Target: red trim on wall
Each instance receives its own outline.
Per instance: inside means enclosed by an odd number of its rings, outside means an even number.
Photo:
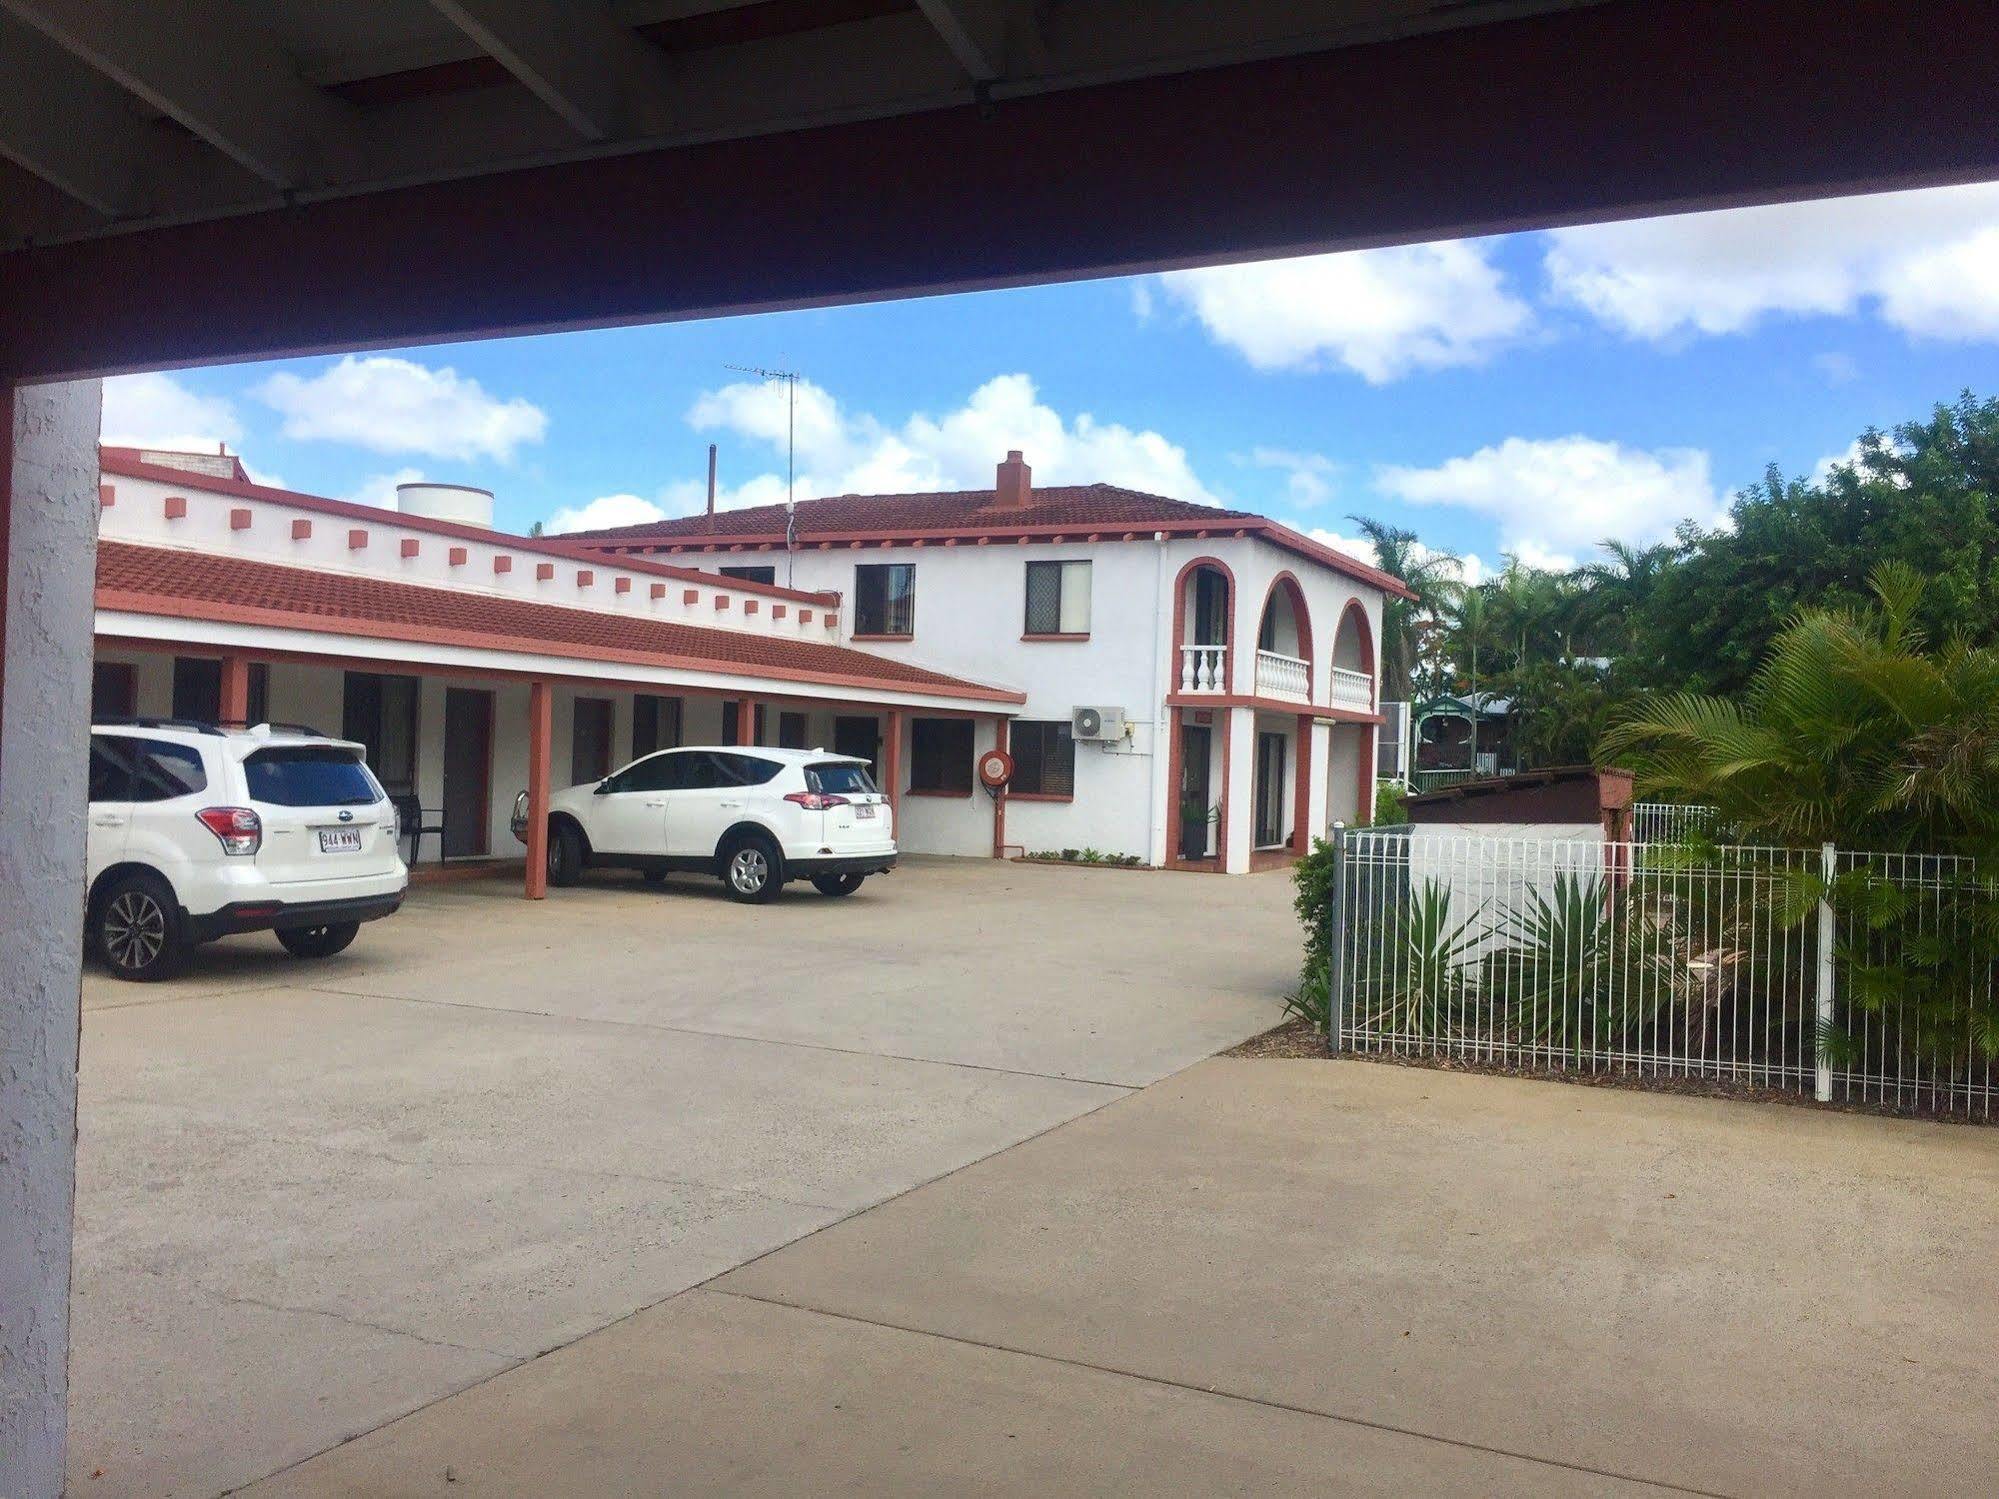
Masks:
[[[689,588],[683,591],[682,600],[684,605],[695,605],[698,601],[699,595],[697,590]]]
[[[232,531],[250,530],[252,523],[252,512],[245,506],[244,508],[232,508],[229,512],[229,524]]]
[[[665,583],[653,582],[649,587],[649,598],[653,601],[658,601],[664,598],[667,592]]]
[[[447,556],[448,566],[457,567],[466,565],[469,557],[468,549],[464,547],[450,547]]]
[[[536,564],[534,576],[537,582],[553,580],[555,569],[552,563],[543,562]]]
[[[594,585],[594,572],[587,569],[577,571],[574,584],[579,588],[586,588]]]
[[[221,657],[219,704],[219,716],[223,721],[247,724],[249,709],[249,660],[246,656],[231,653]]]
[[[302,519],[294,519],[290,526],[290,537],[295,541],[307,540],[313,535],[313,524],[310,520]]]
[[[744,601],[743,612],[746,616],[756,614],[759,610],[759,602],[755,599],[748,599]]]
[[[1365,608],[1359,599],[1351,599],[1342,612],[1335,636],[1329,665],[1337,665],[1339,645],[1350,620],[1358,627],[1363,663],[1362,669],[1366,671],[1372,680],[1371,694],[1374,708],[1379,709],[1380,679],[1372,630]],[[1379,723],[1378,717],[1370,721]]]
[[[787,606],[781,603],[773,605],[770,618],[774,621],[785,619],[787,612]]]
[[[614,593],[620,595],[631,593],[632,579],[628,576],[620,576],[614,579]]]
[[[98,487],[100,509],[112,508],[115,504],[115,487],[109,484],[100,483]],[[8,387],[0,385],[0,394],[4,394]],[[0,475],[0,479],[8,476]]]
[[[165,519],[172,520],[182,519],[187,515],[188,503],[185,497],[179,496],[169,496],[164,499],[163,506],[163,514]]]
[[[503,554],[497,554],[493,559],[493,572],[497,575],[509,574],[513,568],[514,559],[511,555]]]
[[[714,608],[718,611],[727,610],[730,606],[730,598],[724,594],[718,594],[714,600]]]
[[[901,709],[890,709],[886,715],[886,728],[882,759],[883,772],[891,813],[892,826],[898,841],[902,835],[900,808],[903,795],[902,780],[902,741],[906,715]]]
[[[417,557],[420,552],[420,542],[414,538],[402,538],[399,547],[400,556],[404,559],[411,559]]]
[[[799,622],[801,626],[809,625],[812,621],[813,617],[813,611],[809,609],[801,609],[799,612]]]
[[[742,746],[753,746],[756,742],[756,721],[754,700],[746,696],[736,701],[736,733],[735,744]]]
[[[347,549],[352,550],[361,550],[367,547],[369,540],[369,532],[362,528],[352,528],[347,533]]]

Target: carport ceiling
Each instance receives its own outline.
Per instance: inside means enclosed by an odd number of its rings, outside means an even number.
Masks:
[[[584,157],[775,132],[1315,51],[1595,4],[1595,0],[795,0],[220,0],[0,0],[0,242],[48,242]]]

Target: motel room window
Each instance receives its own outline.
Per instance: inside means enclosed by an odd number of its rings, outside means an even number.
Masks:
[[[1015,761],[1015,773],[1008,790],[1014,794],[1067,798],[1073,797],[1075,782],[1075,745],[1069,721],[1016,721],[1009,728],[1009,749]]]
[[[1025,635],[1088,635],[1090,627],[1092,563],[1085,561],[1036,561],[1025,564]]]
[[[579,697],[574,702],[572,720],[572,782],[576,784],[604,779],[611,769],[612,726],[613,704],[607,699]]]
[[[778,747],[792,749],[807,749],[808,720],[804,712],[780,711],[778,729]]]
[[[682,742],[682,699],[648,694],[637,694],[634,700],[631,758],[636,760],[657,750],[678,747]]]
[[[213,724],[220,716],[221,698],[221,663],[218,659],[176,657],[173,664],[171,717]]]
[[[343,684],[342,738],[363,744],[368,765],[391,796],[414,791],[417,736],[418,680],[411,676],[347,672]]]
[[[854,630],[858,636],[907,636],[913,634],[914,608],[914,564],[861,564],[856,566]]]
[[[136,713],[137,690],[135,669],[131,664],[103,662],[97,662],[93,664],[91,699],[92,722],[99,722],[114,718],[133,717]]]
[[[912,749],[910,767],[910,791],[944,794],[970,794],[974,776],[973,723],[970,719],[915,718],[912,722]]]
[[[743,566],[726,566],[719,568],[719,574],[724,577],[750,582],[771,585],[775,584],[775,568],[771,565],[747,565]]]

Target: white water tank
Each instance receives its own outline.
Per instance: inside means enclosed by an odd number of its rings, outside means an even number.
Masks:
[[[397,489],[397,507],[401,513],[491,529],[493,524],[494,498],[492,491],[469,486],[423,482],[398,484]]]

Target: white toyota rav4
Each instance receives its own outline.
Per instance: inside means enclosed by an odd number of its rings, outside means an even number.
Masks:
[[[604,780],[556,792],[550,799],[547,864],[551,884],[570,886],[587,865],[634,868],[653,881],[677,870],[716,874],[730,894],[743,902],[768,902],[789,879],[808,879],[826,896],[849,896],[869,874],[886,872],[897,864],[891,808],[873,783],[866,761],[813,749],[690,747],[657,752],[622,767]],[[511,821],[515,836],[525,841],[528,798],[521,792]]]
[[[137,719],[93,725],[90,744],[86,935],[114,976],[135,980],[161,980],[178,970],[196,944],[232,933],[271,930],[287,950],[299,958],[331,957],[352,943],[360,923],[392,914],[403,901],[409,875],[399,853],[395,808],[364,762],[364,746],[276,725],[232,731],[184,720]]]

